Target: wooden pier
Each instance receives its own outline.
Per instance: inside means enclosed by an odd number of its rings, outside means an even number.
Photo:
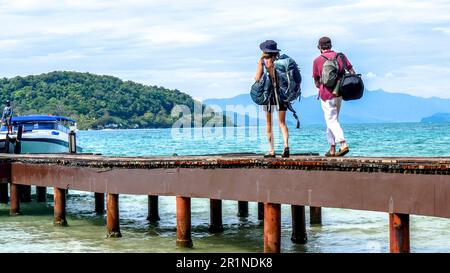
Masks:
[[[106,193],[107,233],[109,237],[120,237],[119,214],[119,194],[149,195],[149,221],[159,221],[158,196],[176,196],[177,234],[176,245],[190,248],[193,244],[191,236],[191,198],[211,198],[210,232],[219,232],[223,231],[222,218],[222,200],[239,200],[239,217],[248,217],[248,201],[259,203],[258,218],[264,222],[264,252],[280,252],[281,222],[281,204],[292,205],[293,242],[306,244],[305,206],[311,206],[311,224],[321,224],[321,207],[387,212],[390,217],[385,229],[390,235],[390,252],[410,252],[409,214],[450,218],[450,158],[388,157],[365,157],[327,158],[315,156],[293,156],[287,159],[264,159],[260,156],[232,154],[226,155],[159,157],[105,157],[97,155],[70,154],[46,155],[15,155],[5,154],[0,156],[0,202],[10,202],[11,215],[20,215],[21,186],[37,186],[37,199],[45,201],[46,187],[54,187],[54,224],[62,226],[67,225],[65,204],[66,190],[71,189],[95,193],[95,212],[103,213]],[[7,196],[7,183],[10,184],[10,197]]]

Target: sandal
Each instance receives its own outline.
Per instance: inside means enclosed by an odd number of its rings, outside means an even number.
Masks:
[[[336,156],[338,156],[338,157],[346,155],[349,151],[349,149],[347,145],[346,147],[342,149],[340,148],[338,152],[337,151]]]
[[[330,153],[330,151],[328,151],[325,153],[325,157],[334,157],[337,155],[334,153]]]
[[[285,147],[282,154],[282,158],[288,158],[290,155],[289,147]]]
[[[267,158],[275,158],[276,156],[276,155],[273,151],[273,153],[268,152],[270,153],[267,153],[262,157]]]

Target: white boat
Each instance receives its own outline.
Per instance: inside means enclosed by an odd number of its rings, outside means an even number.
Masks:
[[[24,154],[66,153],[69,153],[69,132],[76,132],[76,122],[73,120],[66,117],[58,116],[33,115],[31,116],[16,116],[12,117],[13,133],[8,135],[6,126],[2,126],[0,130],[0,150],[9,153],[14,153],[17,141],[16,143],[19,126],[23,126],[22,135],[20,139],[20,149],[19,153]],[[77,146],[76,152],[82,152],[82,148]]]

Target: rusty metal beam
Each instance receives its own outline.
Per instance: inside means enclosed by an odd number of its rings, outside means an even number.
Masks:
[[[119,216],[119,195],[117,194],[111,193],[107,193],[107,237],[110,238],[118,238],[122,237],[122,235],[120,231]]]
[[[13,216],[19,215],[21,214],[20,209],[20,192],[19,187],[20,185],[12,183],[10,185],[10,215]]]
[[[247,201],[238,201],[238,217],[248,217],[249,214],[248,203]]]
[[[104,214],[105,210],[105,194],[103,193],[95,192],[94,194],[95,208],[95,212],[100,215]]]
[[[27,203],[31,202],[31,185],[20,185],[19,189],[20,195],[20,201],[23,203]]]
[[[263,221],[264,219],[264,203],[262,202],[258,202],[258,220]]]
[[[7,204],[9,200],[8,191],[8,184],[6,183],[0,183],[0,203],[2,203]]]
[[[306,225],[305,216],[305,208],[304,206],[300,206],[292,205],[291,207],[292,221],[292,232],[291,241],[295,243],[301,244],[305,244],[307,241]]]
[[[214,233],[218,233],[223,232],[224,228],[223,229],[222,216],[222,200],[214,199],[210,199],[210,221],[209,232]]]
[[[410,218],[408,214],[403,214],[389,213],[389,224],[390,246],[390,253],[410,253],[410,231],[409,218]]]
[[[149,220],[151,222],[156,222],[160,220],[159,212],[159,208],[158,201],[159,197],[154,195],[149,195],[148,198],[148,215],[147,220]]]
[[[264,203],[264,252],[267,253],[280,253],[281,237],[281,205],[279,204],[268,203]]]
[[[191,198],[180,196],[176,196],[176,204],[177,226],[177,238],[176,245],[180,247],[189,248],[193,246],[191,235]]]
[[[156,168],[152,169],[96,168],[86,168],[47,164],[29,164],[14,162],[11,166],[11,178],[13,183],[43,186],[53,186],[91,192],[105,192],[129,194],[173,196],[178,195],[190,197],[231,200],[240,200],[320,207],[330,207],[410,214],[450,218],[450,175],[422,175],[374,172],[311,171],[286,169],[240,169],[236,168],[226,169],[180,168],[172,169]]]
[[[39,202],[46,202],[47,200],[47,187],[39,186],[37,186],[36,189],[36,201]]]
[[[315,207],[311,206],[310,209],[310,225],[321,225],[322,223],[322,208],[320,207]]]
[[[67,224],[66,215],[66,190],[60,188],[54,187],[54,225],[63,227],[69,225]]]

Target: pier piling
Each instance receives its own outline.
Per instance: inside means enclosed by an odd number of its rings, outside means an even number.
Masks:
[[[310,210],[310,225],[321,225],[322,223],[322,208],[320,207],[312,207],[311,205]]]
[[[248,201],[238,201],[238,217],[248,217],[249,213],[248,208]]]
[[[20,185],[12,183],[10,185],[10,215],[12,216],[19,215],[21,214],[20,209],[20,192],[19,187]]]
[[[66,213],[66,193],[65,189],[54,187],[54,225],[57,226],[67,226]]]
[[[107,237],[110,238],[118,238],[122,237],[120,230],[119,219],[119,195],[117,194],[107,193]]]
[[[390,253],[410,253],[410,241],[409,218],[409,214],[389,213],[389,224],[390,246]]]
[[[268,203],[264,203],[264,253],[280,253],[281,229],[281,205],[279,204]]]
[[[264,221],[264,203],[262,202],[258,202],[258,220],[262,221],[263,219]]]
[[[27,203],[31,202],[31,186],[29,185],[20,185],[19,189],[20,193],[20,198],[21,202]]]
[[[39,202],[46,202],[47,200],[47,187],[37,186],[36,187],[36,201]]]
[[[303,206],[293,205],[291,206],[292,220],[292,232],[291,241],[295,243],[304,244],[307,242],[306,226],[305,215],[305,207]]]
[[[159,197],[154,195],[148,195],[148,215],[147,220],[151,222],[156,222],[160,220],[159,211],[159,204],[158,206]]]
[[[177,226],[177,238],[176,245],[180,247],[192,247],[193,245],[191,237],[191,200],[189,197],[177,196],[176,199],[176,204]]]
[[[222,220],[222,200],[214,199],[210,199],[210,221],[209,232],[214,233],[219,233],[223,231],[224,230]]]
[[[104,213],[105,209],[105,195],[104,193],[100,193],[96,192],[94,193],[95,205],[95,212],[100,215]]]
[[[7,204],[9,200],[8,191],[8,184],[6,183],[0,183],[0,203],[2,203]]]

